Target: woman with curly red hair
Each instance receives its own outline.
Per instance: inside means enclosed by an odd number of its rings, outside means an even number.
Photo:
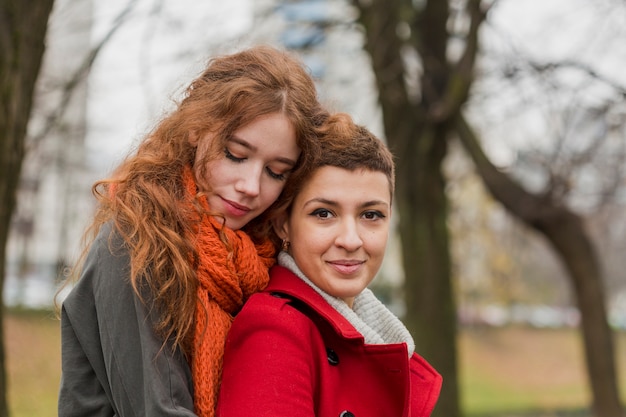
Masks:
[[[317,150],[316,127],[325,114],[319,103],[314,82],[297,58],[272,48],[260,46],[210,60],[204,72],[192,82],[175,110],[164,118],[109,178],[93,185],[98,204],[89,235],[91,239],[74,274],[80,277],[61,307],[62,347],[62,377],[58,406],[59,416],[213,416],[220,379],[224,340],[233,317],[252,293],[262,290],[268,283],[268,269],[275,261],[275,245],[263,214],[277,199],[292,175],[305,174]]]

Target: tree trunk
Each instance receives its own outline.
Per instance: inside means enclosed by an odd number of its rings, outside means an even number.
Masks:
[[[11,218],[16,202],[16,195],[22,163],[25,155],[25,138],[33,100],[33,95],[45,48],[44,44],[48,19],[52,10],[53,0],[26,1],[22,0],[0,0],[0,133],[1,137],[0,150],[0,300],[2,300],[4,279],[6,271],[6,249]],[[4,341],[3,309],[0,309],[0,417],[8,416],[7,392]]]
[[[582,220],[576,215],[564,209],[557,209],[535,223],[535,229],[540,231],[550,242],[564,264],[574,287],[581,316],[581,325],[587,370],[589,377],[593,398],[593,410],[597,417],[623,417],[624,413],[619,401],[614,355],[614,345],[613,336],[606,318],[605,296],[602,275],[596,253],[590,238],[587,234]]]
[[[574,288],[581,316],[581,325],[587,370],[593,398],[592,405],[595,417],[624,417],[624,410],[620,404],[615,367],[615,357],[613,335],[607,321],[602,272],[595,249],[580,217],[563,206],[545,196],[531,194],[495,167],[484,154],[471,128],[463,118],[459,117],[457,127],[459,137],[476,165],[479,174],[492,195],[506,207],[508,211],[534,230],[538,231],[549,241],[568,273]]]
[[[413,137],[407,144],[410,157],[399,158],[397,164],[398,172],[396,202],[400,216],[399,231],[401,239],[405,278],[404,291],[407,310],[405,322],[415,339],[416,350],[428,360],[444,377],[444,384],[438,404],[433,415],[440,416],[460,416],[459,394],[457,378],[457,344],[456,309],[451,282],[449,239],[447,224],[448,203],[445,193],[445,179],[441,171],[441,162],[446,153],[445,129],[441,128],[428,128],[419,138]]]
[[[432,416],[459,417],[460,410],[457,375],[456,311],[452,292],[448,229],[446,224],[447,204],[445,193],[445,180],[441,171],[441,164],[447,149],[445,124],[428,120],[426,114],[431,105],[446,84],[445,50],[447,42],[443,40],[432,44],[430,52],[438,57],[425,72],[426,84],[432,89],[432,96],[426,97],[418,103],[413,103],[409,97],[405,82],[405,70],[402,57],[403,41],[398,37],[399,17],[406,3],[402,0],[376,0],[363,4],[355,2],[361,11],[360,20],[366,29],[366,49],[371,58],[377,84],[387,142],[397,158],[397,184],[395,202],[399,216],[399,225],[405,281],[406,314],[404,320],[415,339],[417,350],[443,375],[444,383],[439,402]],[[430,2],[435,10],[430,12],[445,14],[437,16],[438,24],[431,18],[428,27],[432,31],[424,37],[446,37],[447,6],[441,7],[440,1]]]

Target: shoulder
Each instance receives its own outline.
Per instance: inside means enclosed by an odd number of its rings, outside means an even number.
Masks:
[[[120,236],[113,228],[112,224],[105,224],[101,229],[91,245],[85,260],[78,280],[62,304],[71,313],[77,307],[80,312],[82,306],[105,303],[104,304],[112,303],[116,305],[122,302],[122,298],[130,296],[132,289],[129,282],[130,266],[129,255]]]
[[[227,335],[224,356],[224,375],[231,377],[239,373],[238,369],[245,363],[247,367],[253,364],[264,367],[264,371],[270,372],[267,367],[272,368],[271,374],[293,372],[293,367],[302,367],[307,369],[324,350],[324,341],[313,320],[291,304],[289,299],[274,296],[269,293],[259,293],[252,296],[241,311],[235,318]],[[255,367],[255,371],[262,372]]]
[[[111,222],[103,225],[91,245],[85,263],[84,269],[91,265],[115,262],[127,263],[129,259],[129,253],[124,241]]]
[[[304,312],[300,301],[278,292],[261,292],[251,296],[242,309],[235,317],[231,331],[237,331],[240,327],[243,328],[247,327],[255,329],[263,329],[271,326],[278,327],[283,327],[288,329],[298,331],[313,325],[311,318]]]
[[[336,312],[321,295],[287,268],[277,265],[270,270],[270,281],[268,286],[264,291],[277,298],[282,298],[288,301],[292,306],[305,309],[309,313],[313,312],[332,321]]]

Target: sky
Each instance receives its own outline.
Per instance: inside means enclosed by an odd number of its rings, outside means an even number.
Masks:
[[[483,26],[483,47],[498,53],[500,66],[505,58],[513,64],[522,65],[526,59],[538,63],[576,61],[592,67],[600,76],[626,87],[626,72],[622,71],[626,59],[626,45],[623,41],[626,28],[626,8],[611,0],[598,0],[591,2],[584,0],[499,0],[490,15],[489,24]],[[549,106],[565,108],[562,103],[554,102],[542,91],[536,89],[539,83],[508,83],[506,91],[500,90],[504,87],[499,75],[493,79],[481,79],[481,87],[492,96],[492,100],[473,107],[472,119],[484,127],[483,142],[487,151],[497,164],[505,166],[514,161],[520,149],[540,149],[545,153],[554,149],[554,143],[548,138],[555,133],[554,118],[546,120],[543,116]],[[572,69],[560,72],[558,82],[574,86],[572,100],[578,100],[590,107],[602,105],[613,93],[604,83],[587,83],[588,78],[583,77],[583,71]],[[517,113],[514,107],[526,102],[524,113]]]
[[[155,123],[159,116],[169,109],[173,99],[177,98],[186,85],[197,75],[208,57],[220,49],[226,49],[237,46],[237,39],[248,31],[252,21],[252,11],[249,0],[205,0],[201,2],[190,0],[165,1],[139,0],[128,20],[107,44],[96,61],[89,80],[88,125],[87,146],[91,164],[100,174],[106,172],[132,148]],[[109,29],[113,20],[127,4],[128,0],[94,1],[94,19],[93,42],[97,42]]]

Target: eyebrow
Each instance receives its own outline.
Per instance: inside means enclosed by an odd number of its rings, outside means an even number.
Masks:
[[[227,141],[235,142],[235,143],[248,149],[253,152],[257,152],[258,148],[245,140],[234,135]],[[275,161],[283,163],[292,167],[296,165],[296,161],[286,157],[278,156],[280,157],[275,158]]]
[[[323,198],[314,198],[304,203],[303,208],[310,204],[315,203],[321,203],[326,205],[335,206],[340,205],[336,201],[330,200]],[[371,200],[362,203],[358,206],[360,209],[369,207],[374,206],[381,205],[390,206],[390,204],[383,200]]]

